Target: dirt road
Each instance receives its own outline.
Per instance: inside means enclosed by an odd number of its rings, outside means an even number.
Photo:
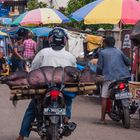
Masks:
[[[70,137],[62,139],[65,140],[140,140],[140,120],[138,120],[138,118],[137,114],[133,116],[132,115],[131,124],[131,129],[127,130],[123,128],[121,123],[116,123],[111,120],[107,117],[107,125],[99,125],[95,123],[96,121],[100,116],[100,101],[96,99],[87,97],[78,96],[75,100],[74,102],[73,111],[73,116],[72,120],[76,122],[78,124],[77,128],[73,134]],[[19,101],[16,108],[12,105],[11,101],[9,101],[10,93],[8,87],[4,85],[0,85],[0,140],[13,140],[17,137],[23,115],[26,108],[29,102],[30,101]],[[27,139],[30,140],[39,140],[39,138],[37,134],[33,132],[32,131],[30,138]]]

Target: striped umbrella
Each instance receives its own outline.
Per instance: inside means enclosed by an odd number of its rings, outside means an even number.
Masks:
[[[84,20],[84,23],[87,24],[117,24],[120,22],[124,24],[135,24],[140,18],[140,2],[139,2],[135,0],[97,0],[93,2],[92,2],[76,11],[70,15],[71,18],[76,20],[79,21]]]
[[[11,24],[12,26],[16,26],[20,25],[20,23],[27,13],[28,12],[26,12],[22,14],[15,19]]]
[[[27,12],[23,14],[18,17],[13,21],[12,25],[16,25],[19,24],[23,26],[36,26],[48,24],[61,23],[69,22],[69,19],[63,14],[59,11],[55,9],[47,8],[38,8],[40,9],[35,9]]]

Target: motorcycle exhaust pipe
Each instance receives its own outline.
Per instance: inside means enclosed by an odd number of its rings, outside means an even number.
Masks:
[[[68,128],[70,131],[74,131],[76,129],[77,125],[77,124],[73,122],[69,122],[71,123],[68,123]]]
[[[73,122],[69,122],[71,123],[68,123],[65,127],[63,134],[63,136],[67,136],[66,137],[70,136],[72,132],[76,129],[77,126],[78,125]]]

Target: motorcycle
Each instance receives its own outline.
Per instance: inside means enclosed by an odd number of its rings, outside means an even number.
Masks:
[[[32,125],[31,130],[37,132],[41,138],[43,140],[58,140],[62,138],[64,137],[62,136],[68,136],[75,130],[76,126],[77,125],[73,122],[66,123],[64,122],[66,115],[66,109],[65,100],[63,94],[63,88],[59,88],[55,86],[53,86],[49,88],[45,94],[46,95],[37,95],[34,97],[36,109],[35,114],[36,112],[36,121],[32,123]]]
[[[112,120],[118,122],[121,120],[124,128],[130,128],[130,114],[134,114],[136,111],[138,106],[133,102],[130,101],[131,97],[132,99],[132,95],[129,91],[128,81],[127,78],[123,78],[125,79],[117,80],[112,82],[109,87],[110,97],[108,98],[107,105],[107,113]]]

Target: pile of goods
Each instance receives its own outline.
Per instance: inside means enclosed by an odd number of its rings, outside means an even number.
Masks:
[[[33,98],[31,97],[38,94],[42,94],[46,93],[48,88],[54,86],[64,86],[64,90],[66,91],[77,92],[81,92],[81,93],[87,90],[96,90],[96,84],[103,81],[103,77],[102,76],[98,76],[94,73],[88,69],[86,69],[82,71],[77,70],[75,67],[68,66],[64,68],[60,67],[45,66],[38,69],[36,69],[28,73],[23,71],[19,72],[16,72],[6,77],[4,77],[1,79],[2,83],[6,84],[10,87],[12,95],[15,95],[11,98],[14,98],[18,100],[20,99]]]

